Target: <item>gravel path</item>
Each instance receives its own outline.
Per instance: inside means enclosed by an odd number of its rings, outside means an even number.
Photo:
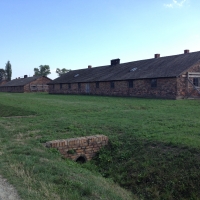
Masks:
[[[13,187],[14,186],[11,186],[1,175],[0,178],[0,200],[20,200],[20,199],[16,191]]]

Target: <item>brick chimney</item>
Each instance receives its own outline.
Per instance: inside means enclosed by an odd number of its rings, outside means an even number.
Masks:
[[[25,75],[24,74],[24,78],[27,78],[29,76]]]
[[[160,58],[160,54],[155,54],[155,58]]]
[[[184,54],[188,54],[189,52],[189,50],[187,48],[185,51],[184,49]]]
[[[88,69],[91,69],[93,67],[90,65],[88,65]]]
[[[17,78],[20,79],[20,77]]]
[[[120,59],[118,58],[119,59],[115,59],[111,60],[111,66],[115,65],[120,64]]]

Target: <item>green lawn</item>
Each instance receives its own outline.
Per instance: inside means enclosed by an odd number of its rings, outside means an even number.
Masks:
[[[164,100],[93,96],[32,94],[20,94],[0,93],[0,174],[4,175],[17,189],[22,199],[148,199],[198,199],[200,195],[200,113],[200,100]],[[100,152],[92,161],[82,165],[61,158],[57,151],[44,148],[45,141],[91,135],[102,134],[109,136],[110,144]],[[127,189],[121,189],[116,183]]]

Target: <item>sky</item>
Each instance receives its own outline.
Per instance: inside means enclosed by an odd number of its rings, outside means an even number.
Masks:
[[[33,76],[34,72],[34,68],[38,68],[41,65],[50,65],[51,74],[47,77],[54,79],[59,76],[55,73],[56,68],[64,68],[73,70],[87,68],[89,64],[93,67],[99,66],[109,65],[111,59],[120,58],[121,63],[152,58],[157,52],[163,56],[182,54],[186,48],[191,52],[200,51],[200,0],[153,0],[149,1],[145,0],[73,0],[0,0],[0,68],[4,69],[7,61],[10,61],[12,68],[12,79],[26,75]]]

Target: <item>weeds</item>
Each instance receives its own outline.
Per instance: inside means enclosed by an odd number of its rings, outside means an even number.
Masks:
[[[122,186],[130,190],[142,198],[147,199],[190,199],[190,197],[198,198],[200,195],[199,186],[200,188],[199,180],[200,174],[199,170],[200,166],[200,152],[199,150],[192,154],[189,149],[185,148],[173,147],[160,143],[152,143],[148,141],[137,139],[131,140],[131,137],[128,142],[121,145],[116,145],[116,141],[112,142],[111,140],[109,146],[108,146],[101,150],[94,160],[92,162],[98,166],[99,170],[103,176],[111,178]],[[120,137],[120,141],[128,139]],[[121,146],[126,144],[126,147]]]

